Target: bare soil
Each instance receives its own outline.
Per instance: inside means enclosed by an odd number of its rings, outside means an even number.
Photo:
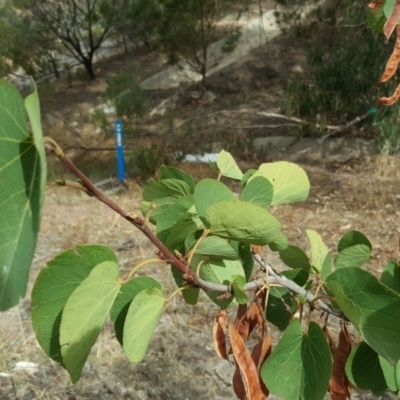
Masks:
[[[76,385],[72,385],[66,372],[58,365],[48,359],[38,345],[30,321],[30,300],[28,295],[18,306],[2,315],[0,322],[0,398],[32,400],[159,399],[165,400],[234,399],[228,376],[212,348],[212,321],[217,309],[204,295],[196,307],[187,307],[179,296],[175,297],[161,318],[145,360],[139,365],[129,364],[116,340],[111,323],[107,323],[86,364],[82,378]],[[284,106],[283,89],[288,80],[303,74],[305,58],[304,43],[290,36],[283,35],[209,80],[209,90],[214,96],[199,98],[196,85],[181,87],[175,90],[149,93],[150,109],[175,93],[179,98],[173,115],[173,131],[168,131],[165,117],[146,117],[139,123],[142,134],[127,139],[127,148],[153,143],[168,147],[168,151],[198,152],[225,147],[239,157],[243,169],[276,159],[274,154],[261,153],[251,147],[251,138],[271,134],[296,135],[296,128],[281,127],[269,128],[270,121],[243,114],[223,114],[223,110],[265,109],[271,112],[281,112]],[[397,157],[382,156],[354,160],[344,165],[324,165],[323,161],[313,165],[302,165],[309,175],[312,189],[308,200],[297,204],[275,207],[271,210],[282,223],[283,229],[292,244],[307,247],[305,229],[313,229],[319,232],[329,247],[334,251],[340,237],[348,230],[358,230],[366,234],[373,244],[373,257],[367,268],[378,276],[389,260],[399,256],[399,229],[400,207],[394,196],[400,192],[400,161]],[[77,150],[76,147],[113,147],[113,136],[97,133],[88,111],[103,101],[105,79],[133,61],[139,62],[141,78],[151,76],[166,65],[162,55],[142,51],[114,57],[98,64],[98,78],[94,83],[77,76],[70,88],[65,80],[38,89],[42,92],[45,131],[69,149],[68,154],[95,180],[115,174],[114,151]],[[141,260],[154,257],[154,249],[139,232],[96,200],[64,188],[56,188],[47,193],[39,242],[31,272],[30,290],[37,275],[46,262],[63,250],[85,243],[97,243],[109,245],[118,255],[122,276]],[[128,191],[110,195],[121,205],[131,212],[139,212],[141,193],[138,177],[131,176]],[[150,264],[141,274],[149,274],[160,280],[169,293],[176,287],[167,268]],[[214,174],[203,164],[178,163],[174,160],[175,165],[189,172],[198,179]],[[38,364],[37,370],[32,373],[14,368],[19,361],[30,361]],[[284,268],[274,253],[266,252],[264,257],[277,269]],[[67,175],[63,169],[51,161],[51,178]]]

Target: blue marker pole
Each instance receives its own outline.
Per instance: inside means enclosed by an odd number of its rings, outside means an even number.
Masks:
[[[123,125],[121,120],[116,120],[115,123],[115,131],[117,150],[117,159],[118,175],[118,179],[122,182],[126,181],[125,180],[125,163],[124,159],[123,138]]]

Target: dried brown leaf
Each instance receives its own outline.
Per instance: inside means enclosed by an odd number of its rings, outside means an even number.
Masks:
[[[271,337],[267,334],[261,339],[257,343],[254,347],[251,356],[255,364],[259,374],[262,366],[271,353]],[[268,398],[269,392],[259,375],[260,387],[266,397]]]
[[[247,304],[239,304],[236,318],[235,322],[235,326],[236,330],[245,342],[246,342],[248,338],[250,333],[249,326],[248,312],[248,308]]]
[[[259,290],[256,295],[253,302],[249,308],[248,312],[249,326],[249,336],[257,324],[259,327],[259,336],[262,337],[264,336],[265,322],[265,314],[264,312],[265,308],[267,291],[265,287],[264,289]]]
[[[235,367],[236,365],[235,371],[233,375],[232,381],[234,393],[235,393],[238,399],[243,400],[247,400],[247,396],[242,377],[241,375],[239,366],[237,362],[235,362]]]
[[[400,17],[400,0],[396,0],[392,13],[385,23],[383,31],[388,40],[395,29],[399,21]]]
[[[219,357],[224,359],[228,359],[227,347],[226,344],[226,336],[225,334],[227,326],[228,318],[226,309],[221,309],[217,314],[214,319],[213,332],[213,342],[214,348]]]
[[[259,375],[255,364],[242,338],[232,323],[229,323],[229,331],[232,349],[235,360],[240,370],[240,372],[247,395],[247,400],[264,400],[265,396],[260,387]]]
[[[345,324],[343,323],[341,331],[339,335],[339,342],[334,355],[332,373],[329,389],[332,400],[343,400],[350,399],[349,385],[350,384],[345,372],[345,365],[351,351],[351,340]]]
[[[380,80],[380,82],[385,82],[391,78],[395,73],[397,69],[400,62],[400,25],[397,25],[396,30],[397,37],[396,39],[395,46],[391,55],[387,63],[386,67]]]
[[[397,101],[400,96],[400,84],[399,84],[396,89],[394,93],[391,97],[383,97],[379,98],[379,102],[383,105],[388,106],[393,104]]]

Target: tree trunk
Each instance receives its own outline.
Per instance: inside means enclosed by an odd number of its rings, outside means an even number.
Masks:
[[[92,58],[88,58],[83,61],[83,63],[84,67],[88,75],[91,80],[95,79],[96,77],[93,67],[93,60]]]

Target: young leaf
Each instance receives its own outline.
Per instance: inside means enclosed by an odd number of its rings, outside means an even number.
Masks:
[[[159,169],[160,174],[160,178],[161,180],[165,179],[174,178],[180,180],[181,180],[187,183],[192,193],[194,192],[195,184],[195,182],[193,178],[188,174],[180,170],[170,166],[162,165]]]
[[[47,355],[54,360],[61,363],[62,361],[59,339],[59,332],[60,328],[62,311],[68,299],[81,282],[88,277],[93,268],[104,261],[117,262],[116,256],[111,249],[105,246],[97,245],[87,245],[83,246],[79,246],[75,249],[68,250],[60,254],[52,260],[48,262],[47,266],[41,270],[32,291],[32,308],[31,315],[33,327],[40,345]]]
[[[240,304],[247,304],[248,300],[248,298],[245,292],[243,291],[246,281],[245,277],[241,275],[233,275],[232,278],[232,288],[235,300]]]
[[[211,256],[215,258],[221,258],[234,260],[239,259],[239,254],[238,249],[234,248],[229,242],[229,241],[218,236],[206,236],[200,243],[195,252],[195,254],[202,255]]]
[[[122,346],[123,343],[123,330],[127,313],[131,303],[137,294],[146,289],[155,288],[162,289],[160,283],[153,278],[144,276],[135,278],[123,285],[116,298],[110,311],[111,320],[114,324],[115,331],[117,339]]]
[[[337,269],[341,268],[354,267],[360,267],[368,261],[371,257],[371,248],[363,244],[359,244],[346,248],[339,253],[335,259],[334,265]]]
[[[121,287],[118,277],[118,266],[115,262],[109,261],[104,261],[93,268],[89,275],[74,291],[68,299],[63,310],[60,328],[60,341],[62,361],[70,375],[73,383],[77,382],[80,377],[91,348],[94,344],[101,330],[106,318]]]
[[[272,205],[288,203],[305,200],[307,197],[309,192],[310,186],[308,178],[304,170],[298,165],[284,161],[262,164],[259,168],[257,172],[252,175],[248,180],[248,184],[254,179],[259,176],[266,178],[273,186],[273,196],[271,204]]]
[[[317,272],[321,272],[325,259],[328,253],[328,248],[327,248],[319,234],[313,230],[306,230],[307,235],[310,243],[311,249],[311,263]]]
[[[326,282],[330,291],[334,296],[335,301],[360,333],[365,342],[375,351],[390,362],[397,363],[400,359],[400,296],[378,281],[375,276],[359,268],[341,268],[332,273],[328,278]]]
[[[371,390],[376,395],[381,395],[386,391],[387,386],[379,360],[378,354],[364,342],[361,342],[360,344],[354,347],[350,354],[345,368],[346,374],[350,381],[360,389]]]
[[[210,230],[210,232],[216,235],[248,244],[263,245],[273,242],[282,235],[280,222],[263,208],[257,205],[251,203],[239,201],[222,201],[212,205],[207,209],[206,218],[206,225]]]
[[[262,379],[271,393],[286,400],[310,399],[317,400],[322,400],[324,397],[328,388],[332,364],[330,350],[324,335],[319,325],[314,322],[310,322],[307,334],[302,332],[301,324],[299,320],[295,319],[289,325],[275,349],[265,362],[261,370],[261,375]]]
[[[233,353],[236,362],[240,370],[243,381],[246,391],[247,395],[247,399],[252,400],[258,400],[265,399],[265,397],[261,390],[260,385],[258,373],[257,369],[253,360],[243,340],[236,330],[233,324],[231,322],[229,325],[229,331]]]
[[[386,266],[381,276],[380,281],[389,288],[393,290],[398,293],[400,293],[400,265],[399,265],[397,260],[393,258]]]
[[[309,270],[311,266],[309,258],[303,250],[296,246],[290,246],[285,249],[279,252],[279,255],[282,261],[288,266],[293,269],[302,268]]]
[[[0,311],[6,310],[18,303],[19,299],[25,295],[28,281],[29,269],[33,258],[40,226],[42,207],[44,199],[46,179],[46,164],[43,143],[40,126],[39,107],[36,91],[26,99],[26,107],[31,118],[32,134],[29,133],[24,103],[17,89],[7,82],[0,80],[0,202],[1,206],[0,223]]]
[[[223,150],[218,154],[217,161],[217,165],[221,174],[225,177],[241,181],[243,174],[230,153]]]
[[[136,295],[130,306],[126,316],[123,337],[123,345],[124,351],[128,359],[134,363],[138,363],[143,360],[155,328],[160,317],[164,306],[164,301],[161,289],[156,288],[152,288],[143,291]]]
[[[350,400],[349,385],[349,381],[346,375],[345,371],[345,367],[346,363],[351,351],[351,340],[349,334],[347,330],[346,324],[343,324],[339,336],[339,342],[334,354],[332,373],[329,386],[329,390],[332,400],[343,400],[349,398]]]
[[[222,358],[227,360],[228,356],[226,344],[226,330],[228,321],[228,317],[226,309],[221,309],[217,314],[214,319],[213,330],[213,342],[214,348],[218,356]]]
[[[223,183],[213,179],[204,179],[197,184],[195,189],[194,196],[194,200],[196,211],[198,215],[203,222],[205,221],[206,213],[207,209],[213,204],[225,200],[233,200],[234,196],[231,190],[225,185]]]
[[[333,265],[331,252],[328,252],[323,263],[321,271],[321,278],[324,282],[325,281],[332,271]]]
[[[259,205],[263,207],[268,207],[271,203],[273,195],[273,187],[271,183],[265,178],[260,176],[255,178],[246,185],[240,195],[240,200],[245,201]]]
[[[338,244],[338,252],[341,252],[347,248],[350,247],[357,245],[363,245],[367,246],[371,251],[372,247],[372,246],[370,242],[367,237],[360,232],[358,231],[350,231],[343,235]]]

